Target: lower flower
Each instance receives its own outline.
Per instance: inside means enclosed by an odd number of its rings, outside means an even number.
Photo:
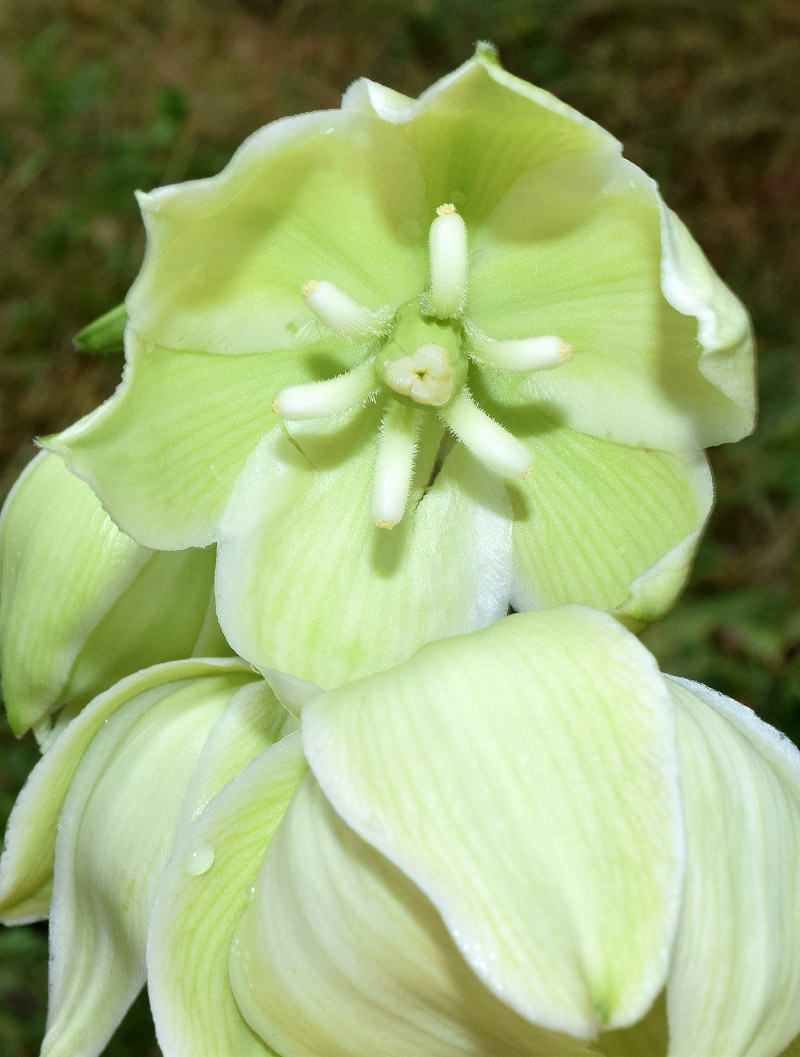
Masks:
[[[608,616],[573,606],[509,617],[483,631],[431,644],[391,671],[324,693],[298,686],[300,731],[263,682],[233,662],[178,662],[136,676],[89,706],[50,748],[20,799],[4,861],[5,893],[37,831],[34,822],[55,815],[43,791],[70,782],[56,848],[50,1025],[44,1055],[96,1056],[146,973],[158,1038],[165,1057],[570,1057],[797,1057],[800,1040],[800,889],[796,884],[800,830],[800,753],[747,709],[697,684],[664,677],[640,642]]]

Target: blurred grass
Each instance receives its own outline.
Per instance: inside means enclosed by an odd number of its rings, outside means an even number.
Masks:
[[[657,178],[669,203],[680,212],[717,267],[750,308],[758,334],[762,415],[754,437],[712,453],[719,499],[690,585],[675,611],[643,636],[666,670],[704,681],[756,708],[766,718],[800,741],[800,398],[800,118],[797,107],[800,60],[800,9],[795,0],[418,0],[389,6],[377,0],[120,0],[8,0],[0,9],[0,422],[0,493],[7,489],[32,452],[31,437],[64,427],[109,394],[118,380],[122,359],[81,356],[71,347],[71,335],[122,298],[141,260],[142,235],[132,191],[218,171],[243,136],[270,120],[296,111],[335,106],[349,81],[364,74],[414,95],[468,56],[477,38],[496,41],[508,69],[555,92],[622,138],[628,156]],[[0,931],[0,1051],[7,1057],[32,1057],[42,1036],[46,993],[46,933],[38,927]],[[31,742],[16,743],[4,727],[0,733],[0,824],[35,758]],[[140,1001],[107,1052],[113,1057],[156,1056],[147,1006]]]

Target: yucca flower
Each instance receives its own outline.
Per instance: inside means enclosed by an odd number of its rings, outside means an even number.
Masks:
[[[752,347],[747,316],[644,173],[621,157],[620,143],[587,118],[503,70],[485,44],[471,60],[414,100],[363,79],[347,90],[341,109],[280,120],[253,134],[219,176],[156,190],[140,197],[148,238],[144,265],[128,297],[127,366],[121,389],[104,406],[48,443],[95,490],[119,527],[145,547],[173,550],[219,542],[216,585],[220,623],[235,650],[251,662],[330,687],[404,659],[424,642],[485,625],[507,613],[574,601],[617,613],[634,625],[662,615],[680,589],[710,506],[711,488],[703,448],[742,437],[753,423]]]
[[[128,674],[159,662],[193,656],[217,656],[231,653],[216,621],[213,592],[214,548],[166,553],[145,548],[117,529],[90,488],[67,470],[60,458],[43,452],[28,465],[12,490],[0,515],[0,676],[8,721],[18,737],[32,726],[43,745],[92,698]]]
[[[19,801],[3,872],[18,875],[43,819],[52,828],[57,811],[41,793],[71,779],[56,849],[50,1025],[44,1057],[96,1056],[146,974],[163,1057],[586,1057],[774,1057],[798,1053],[800,1025],[800,753],[746,708],[698,684],[664,677],[639,641],[608,615],[572,606],[509,617],[482,631],[430,644],[392,670],[322,694],[304,686],[299,732],[262,682],[222,661],[219,671],[189,673],[185,662],[162,668],[173,679],[193,673],[177,693],[198,717],[186,720],[173,697],[145,703],[154,668],[89,706],[50,749]],[[214,706],[198,688],[202,680],[219,687]]]

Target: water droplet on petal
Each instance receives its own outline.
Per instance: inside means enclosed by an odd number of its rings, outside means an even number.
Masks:
[[[199,876],[204,874],[210,869],[213,864],[215,856],[213,849],[209,846],[204,846],[200,848],[192,851],[188,857],[186,865],[186,872],[193,876]]]

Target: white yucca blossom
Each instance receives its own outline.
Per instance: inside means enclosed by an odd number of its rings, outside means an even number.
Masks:
[[[146,975],[158,1038],[165,1057],[726,1057],[797,1057],[800,1026],[800,753],[744,707],[700,685],[663,676],[640,642],[608,615],[570,606],[507,617],[486,630],[429,644],[395,668],[326,693],[291,679],[273,677],[273,684],[298,715],[291,715],[261,678],[235,660],[174,662],[137,674],[96,699],[63,731],[34,771],[16,806],[0,871],[0,907],[8,922],[44,915],[53,854],[51,1004],[43,1057],[97,1057]]]

